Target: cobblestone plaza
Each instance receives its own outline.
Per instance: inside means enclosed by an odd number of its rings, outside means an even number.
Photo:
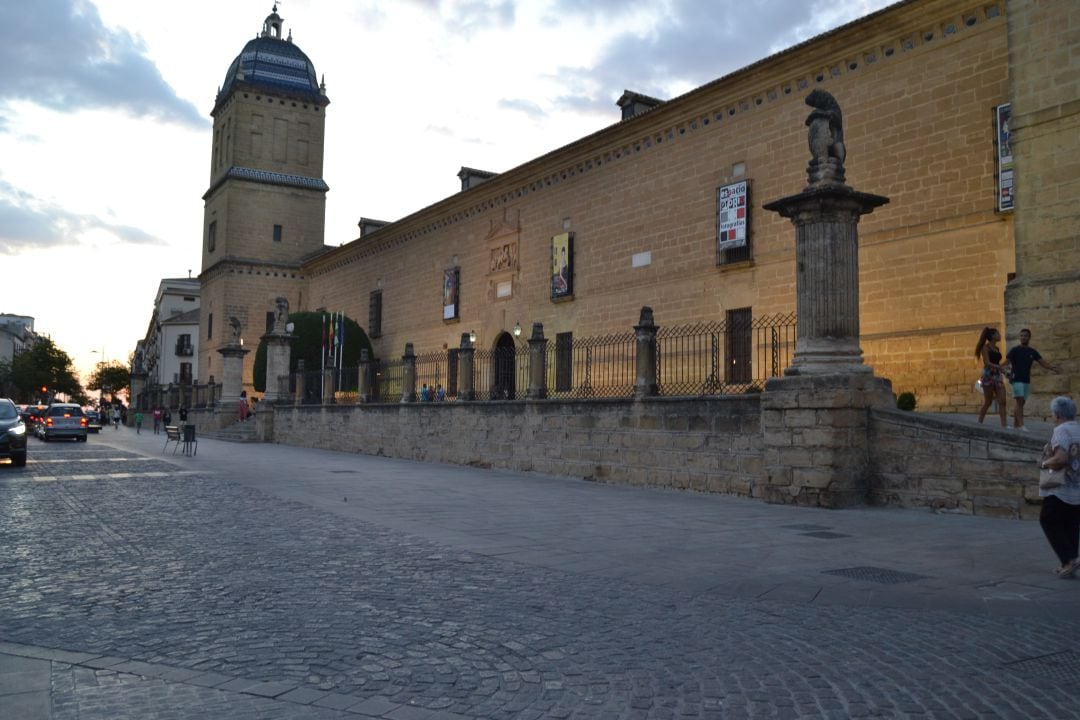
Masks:
[[[7,718],[557,718],[1080,717],[1075,695],[1080,584],[1052,577],[1053,558],[1035,523],[880,509],[834,511],[766,505],[736,498],[602,485],[575,480],[264,445],[234,445],[203,439],[196,458],[160,454],[162,436],[107,430],[86,444],[33,443],[26,471],[0,466],[0,716]]]

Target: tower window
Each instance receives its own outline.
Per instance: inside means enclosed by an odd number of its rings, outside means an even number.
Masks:
[[[209,313],[207,321],[207,338],[208,340],[212,339],[213,327],[213,313]]]
[[[208,227],[207,244],[208,252],[214,252],[216,245],[216,220],[210,223]]]
[[[282,225],[273,225],[273,241],[279,244],[282,240]]]

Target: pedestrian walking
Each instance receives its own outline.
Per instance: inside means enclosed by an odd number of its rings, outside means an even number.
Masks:
[[[162,412],[160,407],[156,407],[153,411],[153,422],[154,434],[159,434],[162,420]]]
[[[182,427],[187,425],[188,415],[188,411],[186,406],[181,406],[179,410],[179,416],[180,426]]]
[[[1041,367],[1059,373],[1059,368],[1045,361],[1037,350],[1030,346],[1031,332],[1026,328],[1020,331],[1019,338],[1019,344],[1008,351],[1006,358],[1009,362],[1011,382],[1015,405],[1014,414],[1014,428],[1023,431],[1028,431],[1024,424],[1024,411],[1026,400],[1030,395],[1031,372],[1034,363],[1038,363]]]
[[[143,414],[141,409],[137,409],[134,416],[134,420],[137,434],[141,434],[141,427],[143,420]]]
[[[242,391],[240,397],[238,404],[238,409],[239,421],[246,421],[249,413],[249,408],[246,391]]]
[[[1075,402],[1068,397],[1060,396],[1051,400],[1050,409],[1054,417],[1055,427],[1041,467],[1050,470],[1063,470],[1062,484],[1051,488],[1044,488],[1040,482],[1039,495],[1044,499],[1040,515],[1040,524],[1045,535],[1061,564],[1055,571],[1056,576],[1064,579],[1073,578],[1080,568],[1080,491],[1080,427],[1076,420],[1077,407]]]
[[[162,419],[163,423],[166,427],[170,426],[172,422],[172,418],[171,411],[167,407],[162,410]]]
[[[118,407],[114,406],[112,410],[111,418],[114,426],[114,430],[118,430],[121,416],[120,411]]]
[[[1006,401],[1002,368],[1002,354],[996,344],[1002,339],[999,331],[995,328],[987,326],[982,331],[975,349],[975,356],[982,360],[983,366],[980,381],[984,397],[984,402],[978,413],[978,423],[983,423],[986,414],[992,403],[997,400],[1001,426],[1007,428],[1006,411]]]

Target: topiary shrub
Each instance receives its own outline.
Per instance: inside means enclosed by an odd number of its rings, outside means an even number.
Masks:
[[[296,312],[289,315],[288,319],[294,326],[290,357],[290,372],[296,371],[299,360],[304,359],[306,370],[318,370],[322,364],[322,341],[324,317],[328,318],[328,314],[317,312]],[[352,319],[344,317],[344,334],[345,338],[342,367],[358,367],[361,349],[368,349],[370,359],[375,358],[370,341],[362,328]],[[266,340],[260,340],[255,356],[253,370],[255,391],[265,392],[266,372]]]
[[[902,392],[897,399],[897,407],[902,410],[911,412],[916,408],[917,402],[915,394],[911,392]]]

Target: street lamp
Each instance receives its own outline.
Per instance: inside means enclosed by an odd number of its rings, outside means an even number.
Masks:
[[[99,370],[99,409],[104,405],[104,387],[102,384],[101,372],[104,368],[106,364],[105,347],[103,344],[100,354],[101,359],[96,363]],[[90,351],[91,354],[99,354],[99,351],[95,349]]]

